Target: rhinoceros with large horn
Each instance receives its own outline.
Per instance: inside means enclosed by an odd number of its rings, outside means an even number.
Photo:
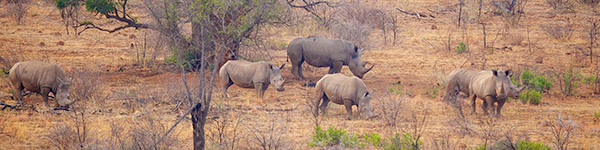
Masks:
[[[347,120],[350,120],[352,117],[352,106],[357,105],[358,111],[363,117],[370,118],[379,116],[373,112],[374,110],[370,103],[373,93],[373,89],[369,92],[366,87],[366,86],[362,80],[356,77],[349,77],[339,73],[335,74],[327,74],[320,79],[317,83],[315,87],[316,89],[314,102],[315,108],[313,113],[317,116],[319,108],[323,114],[325,114],[327,106],[330,101],[336,104],[344,105],[346,109],[347,113]],[[319,107],[319,102],[321,104]]]
[[[312,66],[319,67],[330,67],[328,74],[336,73],[340,73],[342,66],[346,65],[355,76],[361,78],[372,69],[374,65],[368,68],[365,68],[366,62],[361,62],[361,56],[364,50],[359,48],[351,42],[340,39],[326,39],[328,38],[309,36],[311,37],[302,37],[294,39],[288,46],[287,50],[287,54],[292,63],[292,73],[296,79],[304,79],[301,66],[303,62],[305,62]]]
[[[41,94],[46,106],[49,107],[48,98],[49,93],[54,93],[57,105],[63,107],[67,107],[75,101],[69,100],[70,92],[71,79],[66,79],[64,70],[60,68],[57,64],[51,63],[46,63],[38,61],[26,61],[24,62],[19,62],[13,65],[9,72],[9,78],[14,89],[13,98],[17,101],[17,105],[22,105],[23,101],[23,96],[21,93],[24,89],[32,92]]]
[[[243,60],[230,60],[225,63],[220,69],[219,73],[224,83],[224,97],[227,98],[227,90],[230,86],[234,84],[244,88],[255,88],[257,94],[261,99],[264,97],[264,93],[267,89],[269,84],[273,84],[271,85],[279,91],[284,91],[284,87],[283,85],[285,81],[281,76],[280,71],[284,66],[276,67],[273,63],[265,61],[254,62],[250,62]]]

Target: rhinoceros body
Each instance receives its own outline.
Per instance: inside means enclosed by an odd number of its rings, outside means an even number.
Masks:
[[[280,71],[284,65],[277,67],[273,63],[264,61],[254,62],[250,62],[243,60],[232,60],[225,63],[220,69],[219,73],[224,83],[224,97],[227,97],[227,90],[230,86],[234,84],[244,88],[255,88],[257,94],[260,98],[264,98],[264,93],[268,87],[269,84],[271,84],[279,91],[285,91],[283,86],[284,80],[281,76]]]
[[[57,64],[51,63],[46,63],[38,61],[26,61],[14,64],[9,73],[9,78],[14,89],[13,97],[18,101],[18,104],[22,104],[23,97],[21,93],[24,89],[31,92],[38,93],[42,95],[46,106],[49,106],[48,101],[48,94],[52,92],[55,96],[56,101],[59,106],[65,107],[73,103],[73,101],[69,100],[69,92],[71,83],[71,79],[65,79],[65,73]]]
[[[323,114],[324,114],[328,104],[330,101],[336,104],[344,105],[346,109],[347,113],[347,119],[350,120],[352,116],[352,106],[357,104],[359,113],[365,117],[370,118],[378,116],[373,112],[374,110],[370,103],[372,97],[373,91],[368,92],[366,86],[362,80],[356,77],[349,77],[342,74],[337,73],[335,74],[327,74],[318,81],[315,87],[316,88],[315,95],[314,103],[315,107],[315,116],[320,108]],[[322,99],[320,107],[318,106]]]

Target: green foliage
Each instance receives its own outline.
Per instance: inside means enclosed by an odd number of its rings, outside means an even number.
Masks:
[[[597,121],[598,120],[600,119],[600,112],[594,112],[594,117]]]
[[[590,85],[591,86],[595,83],[600,81],[595,75],[588,75],[584,77],[583,82]]]
[[[365,143],[371,144],[375,146],[375,147],[379,147],[382,141],[382,139],[378,133],[365,133],[367,134],[363,135],[364,143],[361,143],[362,147],[366,146],[365,145]]]
[[[486,150],[486,145],[485,144],[481,144],[480,146],[474,148],[477,150]]]
[[[403,134],[396,134],[392,137],[388,139],[384,145],[383,149],[386,150],[417,150],[423,148],[421,147],[423,143],[423,142],[415,137],[414,137],[409,133],[405,133]]]
[[[552,86],[552,81],[545,77],[545,76],[533,73],[531,70],[524,70],[521,74],[521,75],[520,79],[523,84],[528,86],[534,90],[541,92],[549,90]]]
[[[516,145],[516,150],[550,150],[549,146],[546,145],[542,143],[533,141],[519,141]]]
[[[69,7],[74,7],[80,5],[81,0],[54,0],[55,4],[55,6],[59,9],[63,9]]]
[[[519,82],[518,82],[516,78],[515,80],[515,76],[511,76],[510,79],[512,84],[517,86],[520,87],[521,86]]]
[[[340,144],[341,145],[346,147],[353,146],[359,143],[358,140],[358,136],[354,134],[350,134],[348,133],[343,129],[336,129],[332,126],[326,130],[322,130],[321,126],[317,126],[315,130],[315,133],[313,133],[313,138],[311,142],[309,142],[309,146],[312,147],[319,146],[323,147],[324,146],[331,146]]]
[[[562,84],[561,90],[565,96],[570,96],[574,94],[577,91],[578,85],[580,81],[583,77],[579,72],[572,68],[570,68],[566,71],[561,73],[559,73],[558,77],[560,81]]]
[[[9,69],[4,67],[1,67],[0,70],[0,77],[8,77],[8,75]]]
[[[86,4],[86,10],[90,12],[103,14],[107,14],[114,13],[115,9],[115,3],[109,0],[86,0],[85,6]]]
[[[542,94],[538,91],[530,89],[526,89],[520,93],[519,99],[520,99],[522,103],[526,104],[528,101],[530,104],[534,104],[536,105],[541,103]]]
[[[436,98],[438,93],[438,91],[437,87],[435,87],[431,90],[427,90],[425,94],[430,96],[432,98]]]
[[[460,42],[458,46],[455,48],[455,52],[458,54],[460,54],[466,51],[467,47],[465,43],[464,42]]]

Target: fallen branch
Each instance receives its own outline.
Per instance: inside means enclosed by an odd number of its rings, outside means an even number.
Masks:
[[[425,18],[429,17],[434,18],[436,17],[431,14],[428,15],[423,13],[413,12],[409,12],[402,10],[398,8],[395,9],[403,13],[410,15],[417,16],[419,18]]]

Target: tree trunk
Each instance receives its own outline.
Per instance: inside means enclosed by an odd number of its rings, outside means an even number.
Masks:
[[[206,144],[204,136],[204,132],[205,118],[205,113],[201,110],[202,106],[200,102],[198,104],[191,113],[192,118],[193,132],[193,140],[194,150],[202,150],[204,149]]]

